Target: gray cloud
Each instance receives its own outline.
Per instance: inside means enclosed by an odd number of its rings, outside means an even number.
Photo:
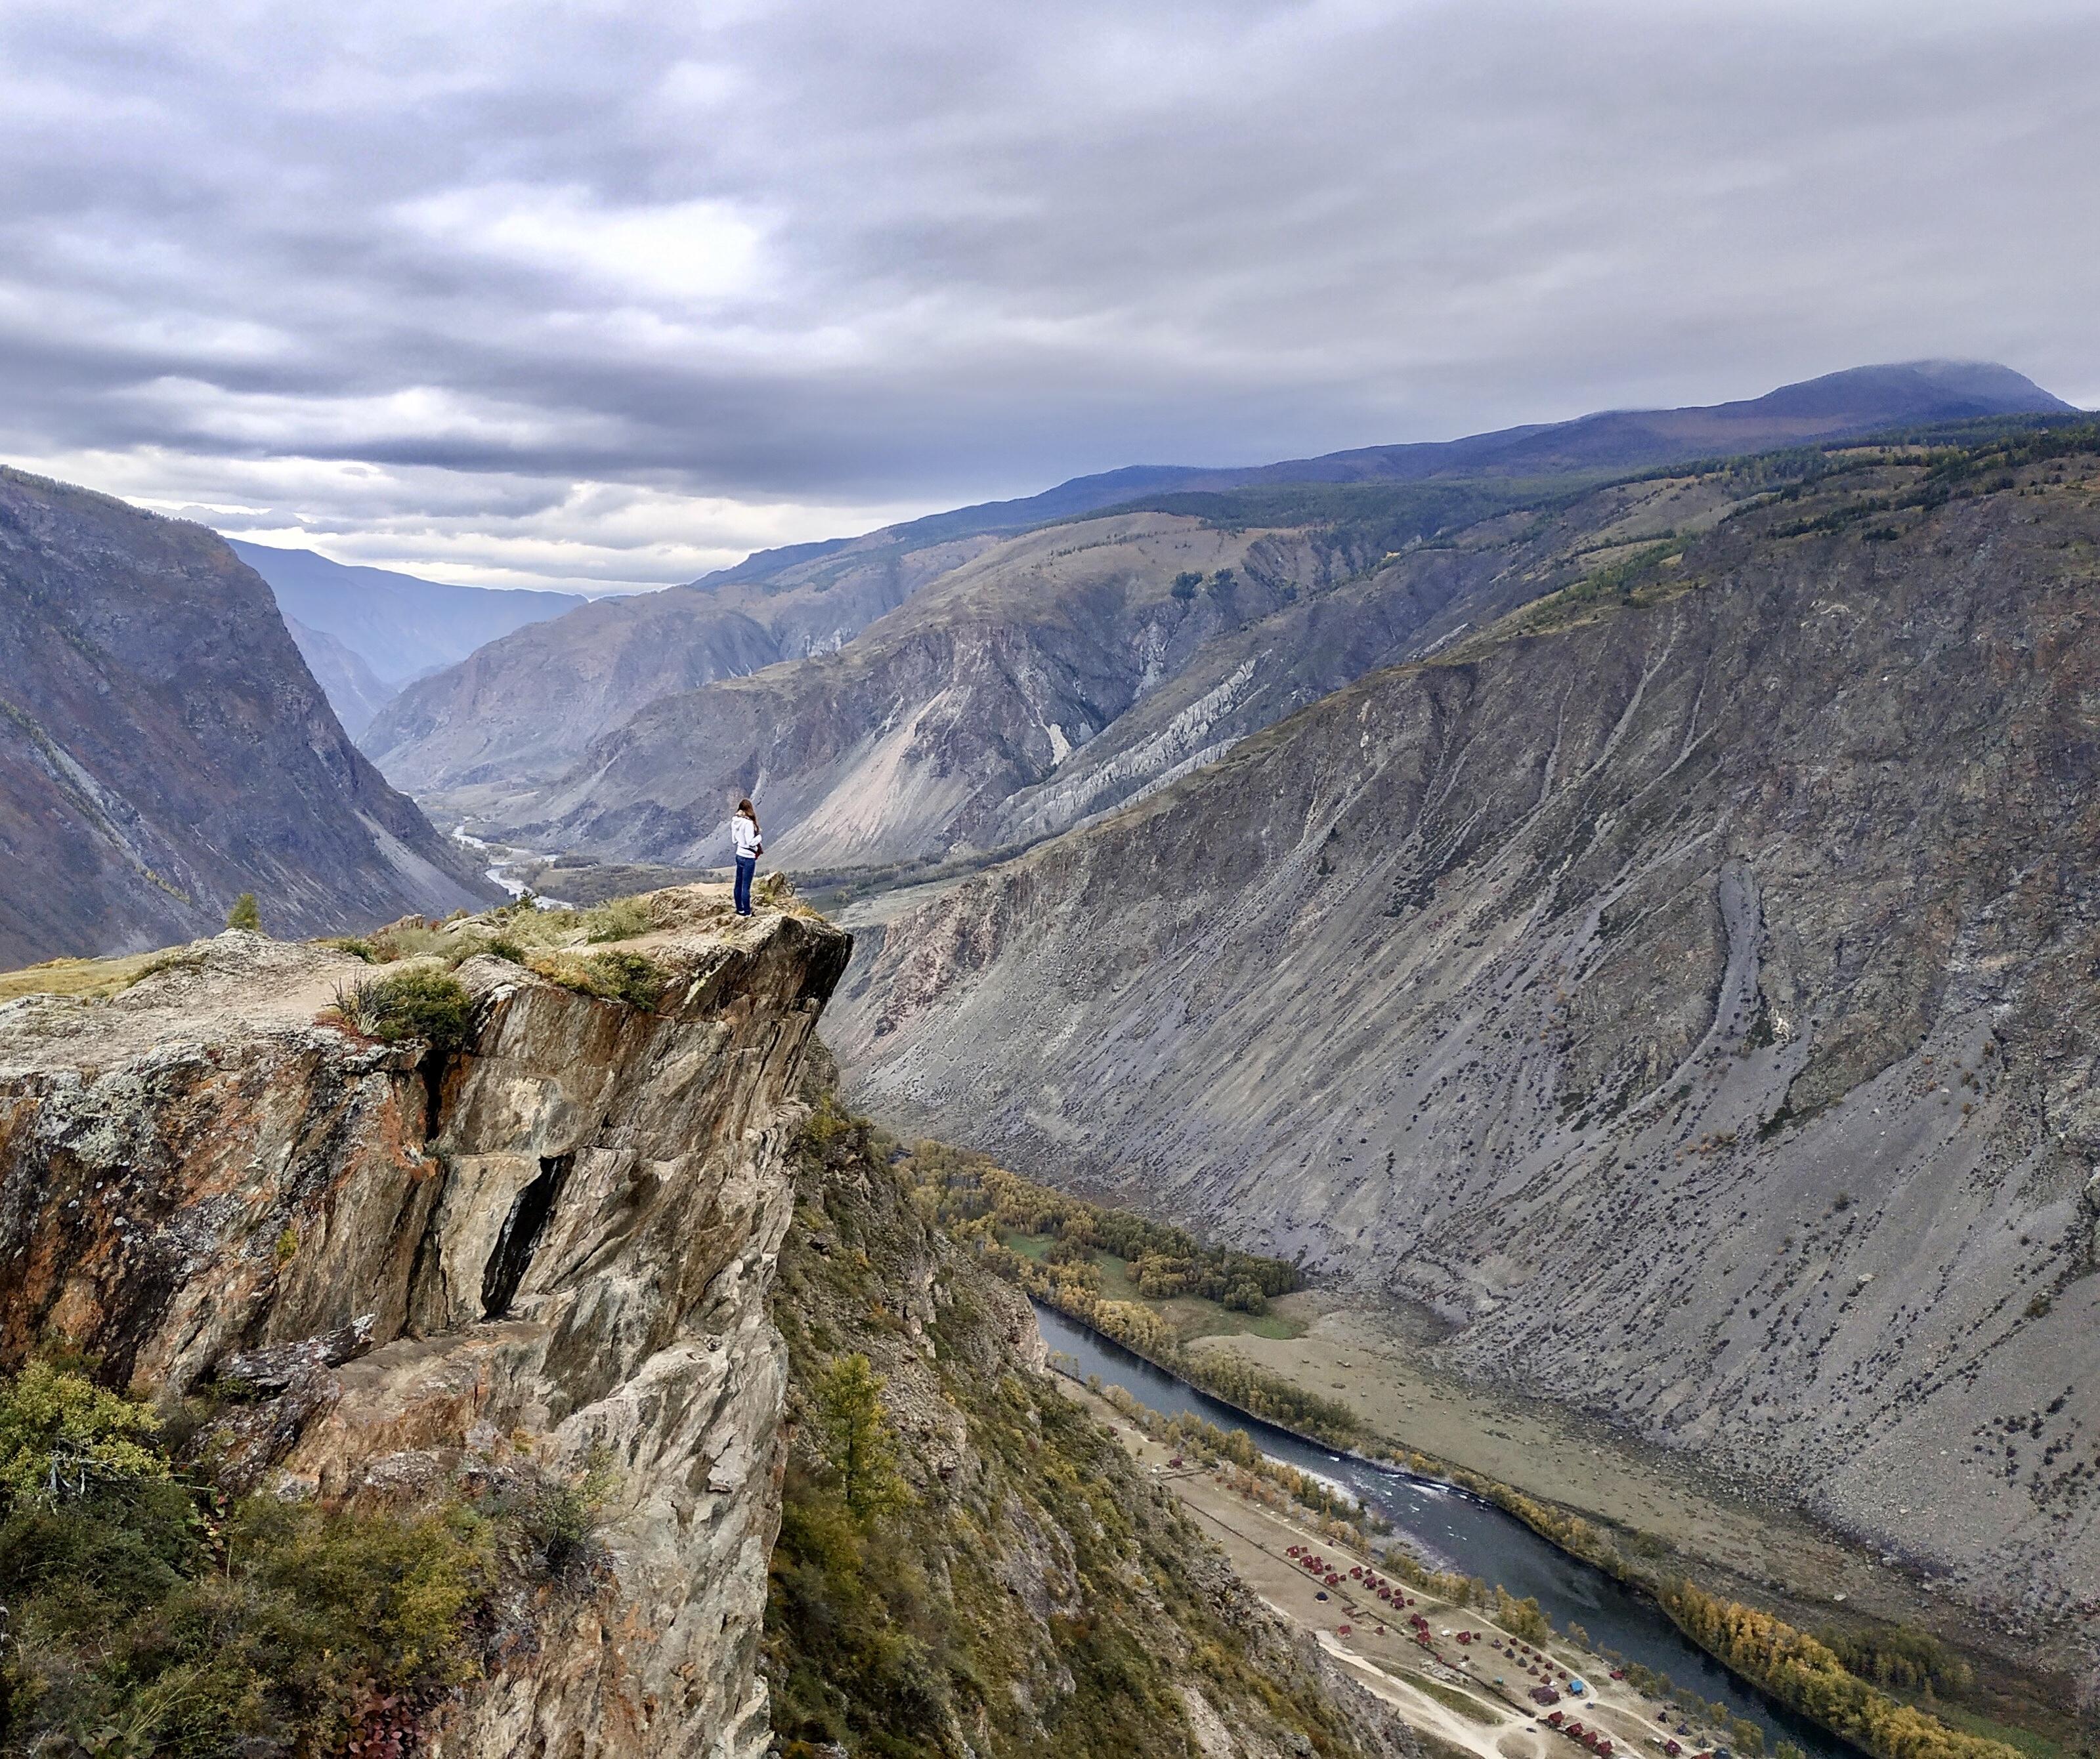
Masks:
[[[2089,324],[2100,276],[2091,222],[2100,175],[2100,18],[2088,4],[1774,3],[1047,5],[465,5],[80,7],[11,0],[1,8],[0,454],[236,528],[464,579],[633,584],[685,577],[742,552],[1133,461],[1238,462],[1564,416],[1599,406],[1714,400],[1849,364],[1928,354],[2002,358],[2076,401],[2100,402]]]

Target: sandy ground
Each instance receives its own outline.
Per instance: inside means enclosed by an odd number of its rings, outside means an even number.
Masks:
[[[0,1066],[15,1058],[33,1064],[94,1067],[142,1055],[163,1044],[223,1043],[258,1031],[305,1025],[333,1002],[338,988],[369,973],[369,968],[352,955],[312,942],[277,942],[257,935],[232,932],[170,951],[167,966],[107,999],[32,994],[0,1005]]]
[[[1813,1622],[1826,1622],[1839,1606],[1935,1629],[1970,1645],[1977,1633],[1960,1612],[1900,1573],[1788,1510],[1758,1507],[1703,1475],[1696,1459],[1635,1443],[1567,1409],[1468,1385],[1439,1372],[1428,1359],[1420,1328],[1406,1314],[1308,1291],[1282,1298],[1276,1308],[1308,1327],[1298,1338],[1272,1339],[1243,1334],[1198,1338],[1193,1352],[1235,1352],[1284,1374],[1299,1385],[1349,1404],[1384,1439],[1661,1539],[1705,1567],[1696,1573],[1751,1598],[1786,1606]]]
[[[1208,1472],[1171,1466],[1169,1448],[1147,1438],[1106,1402],[1074,1385],[1067,1390],[1111,1428],[1139,1461],[1174,1491],[1204,1531],[1224,1550],[1241,1577],[1282,1616],[1312,1633],[1358,1682],[1396,1710],[1410,1724],[1481,1759],[1570,1759],[1586,1749],[1545,1722],[1524,1693],[1535,1682],[1515,1656],[1493,1646],[1515,1642],[1491,1621],[1411,1589],[1415,1604],[1396,1613],[1347,1575],[1351,1565],[1374,1563],[1321,1537],[1313,1529],[1237,1494]],[[1604,1661],[1557,1638],[1543,1647],[1555,1663],[1589,1685],[1585,1695],[1567,1697],[1555,1708],[1612,1736],[1621,1759],[1655,1754],[1666,1732],[1649,1704],[1625,1683],[1611,1682]],[[1289,1554],[1294,1546],[1308,1548],[1335,1563],[1341,1585],[1326,1589]],[[1421,1689],[1424,1679],[1462,1695],[1477,1708],[1470,1716]],[[1430,1627],[1427,1644],[1407,1633],[1406,1617],[1424,1616]],[[1462,1630],[1480,1639],[1467,1646],[1456,1641]],[[1713,1744],[1683,1741],[1688,1754]]]

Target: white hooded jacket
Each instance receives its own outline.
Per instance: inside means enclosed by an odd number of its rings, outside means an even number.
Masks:
[[[758,827],[752,818],[740,812],[732,817],[731,828],[735,854],[738,857],[755,857],[761,851],[762,844]]]

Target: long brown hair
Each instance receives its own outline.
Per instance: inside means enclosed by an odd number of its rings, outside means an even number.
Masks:
[[[759,827],[752,801],[748,797],[739,800],[737,809],[739,813],[751,819],[755,830]]]

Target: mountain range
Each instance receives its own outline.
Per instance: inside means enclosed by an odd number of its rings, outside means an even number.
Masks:
[[[1372,448],[1246,470],[1149,468],[1074,480],[1031,500],[960,509],[844,542],[771,553],[682,589],[594,606],[494,641],[465,663],[412,686],[373,721],[362,743],[397,786],[532,841],[621,860],[695,864],[724,859],[726,805],[756,789],[800,864],[832,866],[935,860],[1046,836],[1133,796],[1323,693],[1547,589],[1533,530],[1587,486],[1678,461],[1986,419],[2058,417],[2069,406],[2003,367],[1928,362],[1854,370],[1715,408],[1601,415],[1437,444]],[[1556,525],[1568,544],[1600,544],[1617,515],[1599,500],[1577,517],[1599,522],[1594,539]]]
[[[2075,1633],[2100,1597],[2100,1478],[2089,1383],[2100,1321],[2100,427],[2004,368],[1928,362],[1836,374],[1739,404],[1634,413],[1233,470],[1149,466],[749,561],[699,583],[514,627],[380,705],[361,742],[395,785],[542,849],[614,862],[712,863],[735,795],[757,798],[772,858],[833,888],[854,953],[798,902],[704,946],[665,1012],[491,959],[462,963],[485,1009],[533,1021],[544,1141],[470,1104],[446,1127],[510,1146],[432,1165],[508,1179],[430,1212],[460,1230],[458,1291],[578,1141],[561,1080],[638,1056],[633,1091],[677,1123],[696,1064],[641,1052],[690,1028],[703,1061],[737,1041],[719,1119],[781,1105],[823,994],[849,1096],[876,1118],[1304,1267],[1330,1289],[1413,1316],[1436,1368],[1578,1410],[1639,1446],[1699,1460],[1755,1498],[1789,1501],[2003,1632]],[[147,946],[214,926],[235,890],[257,891],[270,927],[307,934],[488,895],[465,861],[350,743],[293,640],[367,704],[439,637],[409,597],[327,606],[363,584],[298,564],[327,622],[202,531],[12,473],[0,476],[0,813],[13,880],[0,904],[0,958]],[[848,1269],[844,1206],[796,1212],[806,1275],[895,1330]],[[717,1120],[673,1135],[777,1160],[783,1139]],[[527,1348],[462,1295],[457,1348]],[[763,1423],[722,1483],[779,1485]],[[443,1059],[405,1117],[446,1122]],[[728,1250],[760,1267],[782,1236],[770,1222]],[[567,1223],[582,1265],[608,1238],[579,1212]],[[656,1290],[654,1262],[591,1289]],[[334,954],[286,949],[311,988]],[[453,1097],[502,1071],[467,1056]],[[823,1099],[820,1156],[850,1133]]]
[[[370,741],[396,777],[547,846],[629,861],[718,862],[727,804],[752,792],[781,861],[896,886],[847,916],[862,937],[835,1029],[855,1098],[876,1115],[1313,1267],[1327,1281],[1432,1312],[1448,1366],[1556,1399],[1770,1486],[1969,1594],[2059,1618],[2100,1587],[2100,1504],[2069,1477],[2065,1408],[2100,1301],[2100,1121],[2090,1107],[2090,876],[2093,653],[2085,615],[2100,549],[2093,430],[2062,402],[2002,369],[1923,364],[1845,373],[1717,408],[1626,415],[1240,471],[1129,473],[751,563],[642,606],[602,606],[510,637],[404,695]],[[580,713],[520,751],[525,703],[575,700]],[[750,670],[726,632],[783,656]]]
[[[1794,476],[1758,460],[1586,493],[1526,533],[1511,564],[1541,594],[1406,663],[1369,672],[1114,813],[983,871],[849,914],[862,939],[832,1029],[857,1100],[877,1116],[1314,1267],[1326,1278],[1433,1314],[1440,1360],[1471,1377],[1572,1403],[1646,1441],[1694,1452],[1979,1603],[2060,1622],[2100,1590],[2100,1502],[2086,1456],[2100,1270],[2100,432],[2090,425],[1957,450],[1838,452]]]

